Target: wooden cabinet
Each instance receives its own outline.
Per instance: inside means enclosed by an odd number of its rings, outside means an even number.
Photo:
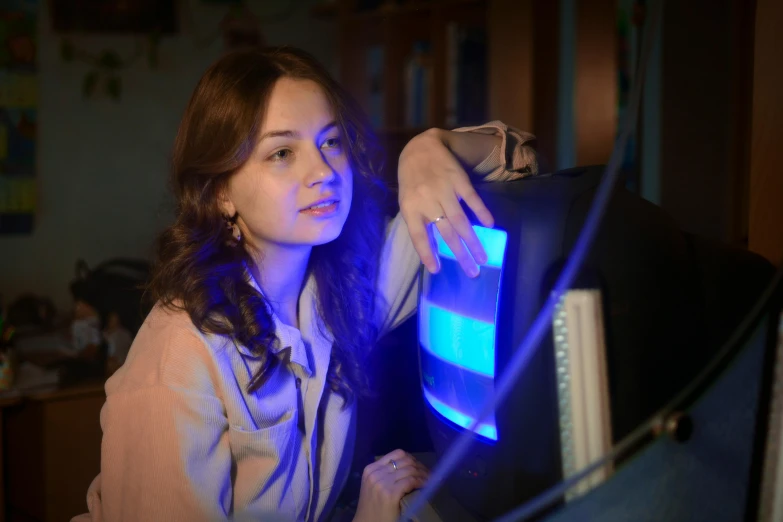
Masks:
[[[88,487],[100,470],[101,432],[99,416],[105,400],[103,382],[47,391],[29,392],[15,399],[0,403],[2,457],[0,461],[5,481],[3,494],[0,498],[0,521],[7,512],[9,520],[35,520],[43,522],[62,522],[87,511],[86,496]]]

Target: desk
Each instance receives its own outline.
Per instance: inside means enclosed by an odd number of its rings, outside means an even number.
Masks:
[[[14,395],[0,397],[0,510],[0,522],[4,522],[7,512],[13,512],[32,520],[63,522],[86,510],[86,492],[90,483],[100,470],[100,454],[101,432],[99,420],[100,409],[105,401],[104,382],[90,382],[65,388],[51,387],[27,391]]]
[[[17,396],[9,396],[11,397],[0,398],[0,522],[5,522],[5,513],[6,509],[5,494],[5,474],[4,457],[5,449],[3,435],[4,428],[3,421],[3,415],[2,413],[6,407],[13,406],[21,402],[21,398]]]
[[[408,521],[417,522],[448,522],[452,521],[469,522],[476,522],[478,521],[455,500],[445,486],[438,489],[428,503],[424,505],[417,515]],[[414,456],[430,470],[434,469],[437,462],[436,457],[434,453],[429,452],[427,453],[415,453]],[[401,503],[403,510],[410,508],[421,491],[417,490],[403,497]]]

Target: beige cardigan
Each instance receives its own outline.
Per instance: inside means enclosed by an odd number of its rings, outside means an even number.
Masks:
[[[100,414],[103,432],[101,470],[87,492],[88,513],[72,520],[102,522],[134,521],[153,522],[241,520],[321,520],[327,517],[347,477],[352,455],[354,431],[354,408],[341,409],[342,400],[324,387],[332,340],[327,330],[320,328],[312,278],[299,298],[300,331],[274,319],[283,361],[255,395],[247,392],[249,380],[257,368],[242,346],[235,346],[227,337],[202,333],[196,329],[186,313],[156,306],[147,318],[134,341],[124,365],[106,383],[107,400]],[[381,332],[389,331],[412,314],[416,307],[419,259],[399,214],[390,224],[382,256],[378,292],[385,305]],[[483,126],[460,130],[500,134],[503,142],[475,171],[486,180],[509,180],[536,173],[535,155],[529,145],[532,136],[493,122]]]

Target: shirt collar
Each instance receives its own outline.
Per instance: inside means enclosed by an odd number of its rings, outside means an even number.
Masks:
[[[306,282],[298,303],[300,329],[283,323],[268,304],[267,308],[274,322],[276,336],[280,342],[271,348],[276,355],[285,350],[290,349],[290,361],[301,366],[309,377],[313,375],[312,351],[320,352],[324,349],[319,349],[322,345],[329,348],[327,352],[331,351],[331,344],[333,340],[327,329],[323,326],[317,311],[316,288],[314,276],[310,275]],[[247,280],[256,291],[263,295],[263,293],[251,271],[246,269]],[[302,330],[308,333],[308,339],[311,344],[311,350],[308,351],[302,336]],[[241,352],[248,354],[247,347],[242,347]]]

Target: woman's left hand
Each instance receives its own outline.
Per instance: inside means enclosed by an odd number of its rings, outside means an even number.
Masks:
[[[460,203],[464,201],[484,227],[492,227],[494,223],[493,217],[475,190],[468,175],[447,145],[448,130],[430,129],[414,137],[404,148],[400,156],[398,170],[400,210],[407,225],[413,244],[426,268],[432,273],[436,273],[440,268],[431,227],[436,226],[440,234],[455,256],[466,274],[472,277],[479,275],[479,265],[486,263],[487,256]]]

